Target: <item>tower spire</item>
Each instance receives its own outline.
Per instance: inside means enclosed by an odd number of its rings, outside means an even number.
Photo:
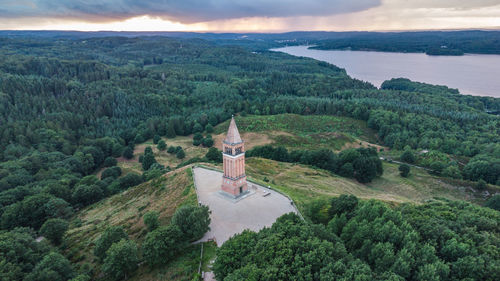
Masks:
[[[224,141],[224,143],[229,144],[236,144],[241,143],[243,142],[241,138],[235,121],[234,116],[232,116],[226,137]]]

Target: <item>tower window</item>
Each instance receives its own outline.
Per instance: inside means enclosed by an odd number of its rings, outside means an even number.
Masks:
[[[225,148],[225,153],[228,154],[232,155],[232,149],[228,147]]]
[[[240,147],[236,148],[235,154],[237,155],[241,153],[242,153],[242,149],[243,148]]]

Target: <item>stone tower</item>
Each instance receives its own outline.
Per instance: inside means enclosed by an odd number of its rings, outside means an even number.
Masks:
[[[223,158],[223,169],[224,171],[222,185],[222,191],[235,198],[247,192],[248,189],[246,180],[245,167],[245,158],[244,143],[239,134],[235,121],[233,116],[231,120],[227,134],[222,144]]]

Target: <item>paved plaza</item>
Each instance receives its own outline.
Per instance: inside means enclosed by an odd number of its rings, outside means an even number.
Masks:
[[[240,200],[234,200],[222,196],[219,192],[221,188],[222,180],[222,173],[215,171],[198,167],[193,168],[196,189],[200,203],[209,206],[211,213],[211,222],[210,226],[211,230],[205,234],[201,241],[215,240],[218,246],[222,245],[224,242],[234,235],[240,233],[246,229],[257,231],[267,226],[271,226],[277,218],[284,214],[291,212],[296,212],[294,205],[292,205],[289,199],[277,192],[255,184],[248,182],[250,193],[244,198]]]

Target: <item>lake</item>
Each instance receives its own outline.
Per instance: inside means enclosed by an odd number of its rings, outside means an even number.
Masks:
[[[421,53],[403,53],[335,50],[318,50],[310,49],[306,46],[293,46],[271,50],[287,53],[291,55],[307,57],[327,62],[345,69],[350,76],[362,80],[367,81],[378,87],[387,79],[403,77],[415,81],[439,85],[445,85],[451,88],[457,88],[463,94],[482,96],[500,97],[500,55],[483,55],[469,54],[462,56],[431,56]]]

